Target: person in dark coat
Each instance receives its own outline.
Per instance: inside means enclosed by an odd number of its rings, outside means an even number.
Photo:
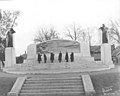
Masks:
[[[62,60],[62,55],[61,50],[58,57],[58,61],[61,62]]]
[[[52,52],[50,57],[51,63],[53,63],[54,59],[54,54]]]
[[[42,56],[39,52],[38,55],[38,62],[40,63],[42,60],[41,56]]]
[[[74,53],[72,52],[70,56],[71,62],[75,61],[74,60]]]
[[[47,57],[44,53],[44,63],[46,63],[47,59]]]
[[[67,63],[69,59],[68,55],[68,52],[66,52],[65,59]]]

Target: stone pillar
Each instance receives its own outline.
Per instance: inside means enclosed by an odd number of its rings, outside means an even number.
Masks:
[[[30,44],[27,48],[27,59],[36,59],[36,44]]]
[[[103,63],[104,64],[110,67],[111,68],[115,67],[114,66],[113,61],[112,63],[111,50],[111,45],[107,43],[105,43],[101,45],[101,60]]]
[[[15,48],[11,47],[7,47],[6,49],[5,47],[5,67],[11,67],[11,66],[16,64],[16,57],[15,52]]]
[[[85,56],[90,57],[90,49],[89,42],[83,41],[79,44],[81,45],[80,48],[81,46],[80,51],[81,49],[80,53],[81,51],[81,56]]]
[[[37,54],[36,45],[37,44],[30,44],[27,48],[27,58],[24,62],[24,63],[35,64],[37,61],[37,57],[35,56],[37,56],[36,52]]]

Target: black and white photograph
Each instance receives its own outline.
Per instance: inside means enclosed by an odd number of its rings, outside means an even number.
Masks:
[[[0,96],[120,96],[120,0],[0,0]]]

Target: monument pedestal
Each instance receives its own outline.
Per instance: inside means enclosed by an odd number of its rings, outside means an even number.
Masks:
[[[105,43],[101,45],[101,60],[103,63],[104,64],[110,67],[110,68],[114,68],[114,65],[112,61],[111,50],[111,45],[107,43]]]
[[[27,48],[27,59],[23,62],[25,63],[29,63],[27,64],[31,63],[36,64],[37,58],[37,56],[36,51],[37,53],[36,48],[36,44],[30,44]]]
[[[83,41],[79,43],[82,45],[80,46],[81,50],[81,57],[86,60],[94,61],[94,57],[91,57],[90,50],[89,42]]]
[[[11,66],[16,64],[16,59],[15,52],[15,48],[11,47],[7,47],[9,48],[5,48],[5,67],[11,67]]]

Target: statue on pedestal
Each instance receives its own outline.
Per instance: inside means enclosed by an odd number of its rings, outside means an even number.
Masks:
[[[7,38],[6,43],[6,47],[13,47],[13,35],[15,32],[12,27],[8,33],[7,32],[7,36],[6,40]]]
[[[103,24],[101,25],[103,26],[98,29],[102,30],[102,43],[108,43],[108,38],[107,34],[108,28]]]

